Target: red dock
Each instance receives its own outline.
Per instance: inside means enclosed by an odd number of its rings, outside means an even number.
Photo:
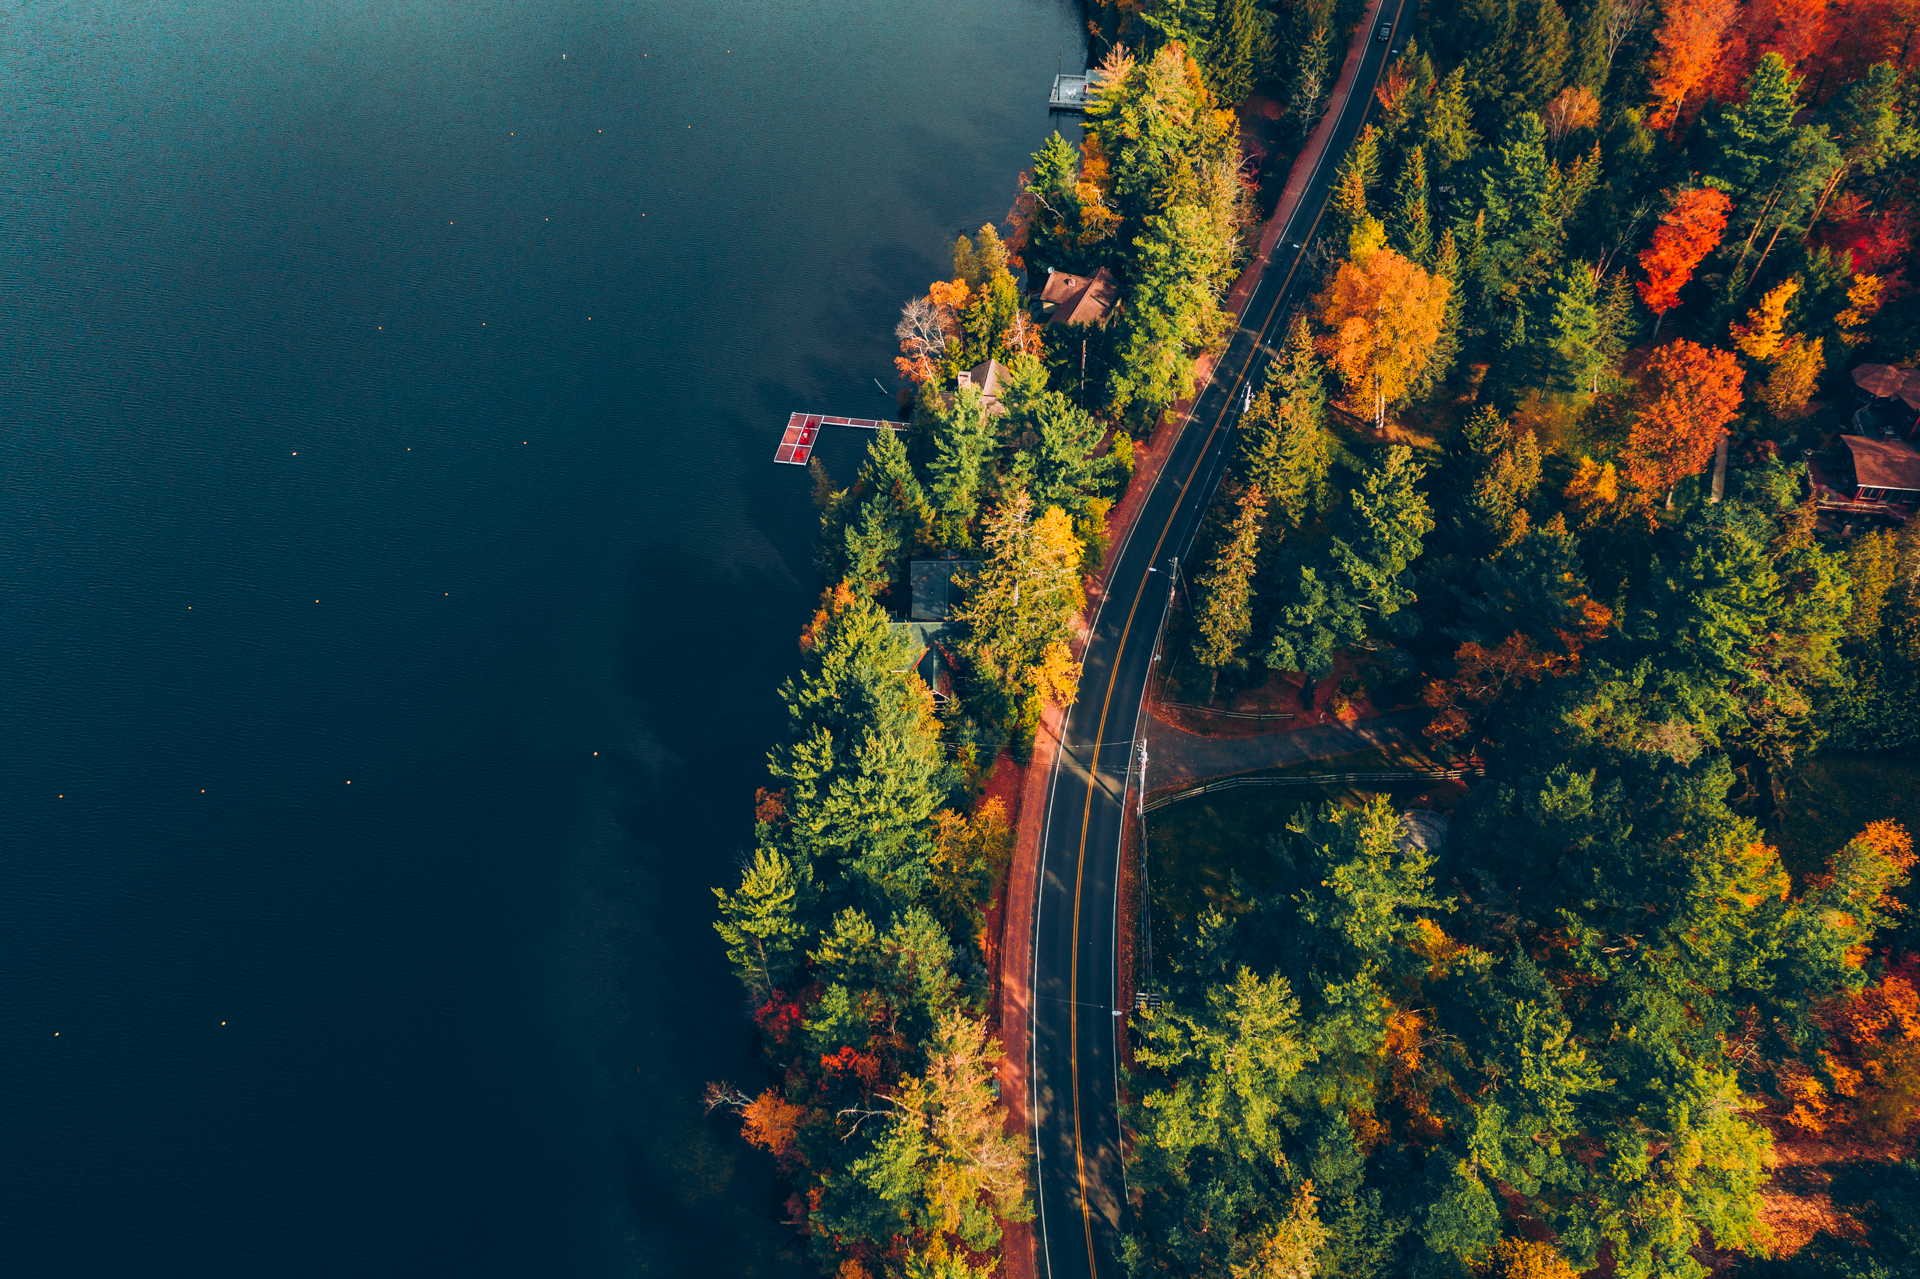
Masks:
[[[791,414],[774,459],[778,464],[806,465],[816,442],[819,429],[824,426],[841,426],[872,430],[883,429],[904,430],[908,424],[876,419],[854,418],[832,415],[796,413]]]

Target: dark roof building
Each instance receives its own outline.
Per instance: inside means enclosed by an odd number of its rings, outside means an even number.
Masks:
[[[911,603],[910,620],[914,622],[944,622],[950,619],[953,611],[964,599],[964,590],[953,581],[956,575],[964,576],[979,568],[979,561],[955,559],[915,560],[910,562]]]
[[[1850,456],[1858,500],[1886,500],[1910,505],[1920,500],[1920,454],[1909,444],[1892,440],[1872,440],[1861,437],[1842,435],[1839,440]]]
[[[991,415],[1005,411],[998,398],[998,394],[1007,377],[1007,369],[998,360],[991,359],[957,375],[956,389],[965,389],[970,386],[980,391],[987,410]]]
[[[1119,298],[1117,286],[1108,270],[1102,267],[1091,277],[1078,276],[1050,269],[1040,297],[1048,323],[1103,325],[1117,307]]]

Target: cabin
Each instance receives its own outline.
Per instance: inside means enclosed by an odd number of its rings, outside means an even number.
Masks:
[[[972,387],[980,392],[989,415],[996,415],[1006,411],[997,395],[1007,379],[1008,371],[996,358],[984,362],[958,374],[956,378],[956,390],[962,390]]]
[[[911,589],[910,620],[917,622],[945,622],[951,619],[954,611],[964,600],[964,588],[955,582],[956,575],[963,580],[979,568],[979,561],[953,558],[910,560],[909,575]]]
[[[1920,451],[1900,440],[1878,440],[1852,435],[1838,435],[1829,448],[1809,460],[1809,476],[1819,506],[1864,514],[1880,514],[1903,523],[1920,503]]]
[[[964,599],[964,589],[954,581],[978,569],[980,561],[946,558],[909,561],[911,596],[909,620],[890,624],[893,630],[907,640],[908,663],[899,670],[914,672],[927,684],[937,703],[950,695],[952,660],[946,648],[954,611]]]
[[[1089,278],[1050,269],[1040,297],[1046,324],[1086,325],[1103,326],[1118,307],[1119,296],[1117,285],[1107,269],[1101,268]]]

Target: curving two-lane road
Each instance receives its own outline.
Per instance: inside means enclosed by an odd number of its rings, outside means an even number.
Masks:
[[[1118,556],[1087,647],[1076,701],[1065,720],[1046,808],[1035,919],[1031,1049],[1032,1119],[1039,1207],[1038,1257],[1042,1279],[1118,1279],[1116,1245],[1126,1201],[1118,1104],[1117,1043],[1125,1019],[1116,1003],[1117,892],[1126,777],[1156,637],[1169,599],[1167,560],[1185,555],[1220,474],[1242,390],[1303,284],[1303,251],[1319,225],[1335,167],[1368,114],[1390,49],[1401,42],[1406,0],[1385,0],[1366,20],[1370,33],[1383,22],[1394,25],[1391,42],[1368,37],[1366,53],[1344,99],[1329,108],[1340,112],[1318,164],[1243,314],[1241,325],[1186,422]]]

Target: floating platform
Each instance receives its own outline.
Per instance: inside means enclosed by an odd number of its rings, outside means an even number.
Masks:
[[[799,413],[791,413],[774,459],[777,464],[806,465],[814,448],[820,428],[827,426],[838,426],[872,430],[887,429],[898,431],[907,429],[908,424],[878,419],[852,418],[843,416]]]
[[[1103,73],[1095,67],[1077,75],[1058,74],[1055,78],[1049,100],[1050,110],[1083,112],[1087,109],[1089,91],[1104,81]]]

